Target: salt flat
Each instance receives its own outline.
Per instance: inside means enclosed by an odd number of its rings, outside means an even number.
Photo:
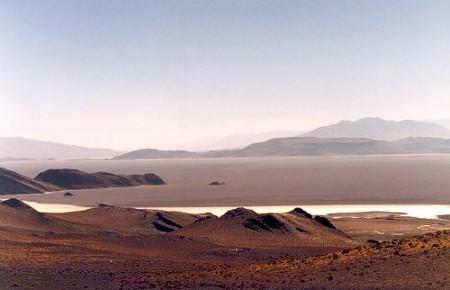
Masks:
[[[347,217],[345,218],[360,217],[351,213],[380,213],[394,213],[399,216],[413,217],[427,219],[438,219],[438,216],[446,215],[450,213],[450,205],[430,204],[398,204],[394,205],[378,204],[361,204],[357,205],[295,205],[273,206],[251,206],[246,205],[245,207],[259,213],[283,213],[291,211],[294,208],[299,207],[315,215],[342,214],[346,215],[339,215],[338,218]],[[214,207],[139,207],[139,209],[171,211],[182,212],[194,214],[204,213],[208,212],[213,214],[219,216],[230,210],[234,209],[234,207]],[[82,211],[92,207],[64,204],[55,204],[34,202],[23,200],[28,204],[40,212],[49,213],[60,213]]]

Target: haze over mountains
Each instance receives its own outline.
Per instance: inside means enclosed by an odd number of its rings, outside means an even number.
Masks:
[[[441,126],[448,128],[446,129],[450,129],[450,119],[428,119],[426,120],[423,121],[426,122],[442,125]]]
[[[294,131],[281,131],[257,134],[245,134],[228,136],[212,142],[212,138],[207,138],[198,143],[179,145],[183,148],[190,147],[199,149],[190,151],[177,150],[140,149],[126,153],[109,149],[90,148],[21,138],[0,138],[0,158],[5,160],[26,158],[33,159],[77,159],[100,158],[129,159],[189,158],[212,157],[251,157],[274,156],[304,156],[327,155],[400,154],[420,154],[449,153],[448,143],[445,139],[450,139],[450,129],[435,123],[406,120],[402,121],[388,121],[378,118],[366,118],[355,121],[342,121],[338,123],[318,128],[300,135]],[[435,120],[443,124],[447,120]]]
[[[450,130],[440,125],[432,123],[407,120],[398,122],[394,121],[388,121],[378,118],[367,118],[354,121],[342,121],[336,124],[320,127],[309,132],[305,133],[299,136],[306,137],[333,138],[340,138],[344,137],[353,138],[366,138],[376,140],[394,141],[410,137],[429,137],[442,138],[446,139],[450,138]]]
[[[290,137],[286,138],[279,138],[252,144],[242,149],[217,151],[213,151],[202,153],[183,151],[181,156],[179,151],[167,151],[154,149],[134,151],[112,158],[116,160],[146,159],[187,158],[213,158],[236,157],[284,157],[307,156],[331,156],[354,155],[379,155],[402,154],[450,154],[450,139],[445,139],[422,137],[413,138],[413,137],[391,142],[375,140],[363,138],[326,138],[304,137]],[[149,152],[152,154],[145,154]]]
[[[305,131],[272,131],[274,132],[269,132],[249,134],[236,134],[223,137],[207,137],[187,143],[179,144],[170,147],[169,149],[177,149],[193,151],[207,151],[214,150],[235,149],[244,147],[250,144],[258,142],[262,142],[270,139],[288,137],[299,135]]]
[[[0,158],[18,158],[41,159],[47,159],[51,158],[60,159],[70,159],[93,158],[97,159],[102,158],[110,158],[118,155],[124,152],[102,148],[91,148],[79,146],[62,144],[53,142],[41,141],[17,137],[0,137]]]
[[[316,156],[339,155],[365,155],[388,154],[450,154],[450,130],[442,126],[432,123],[413,121],[388,121],[377,118],[367,118],[356,121],[344,121],[329,126],[321,127],[297,137],[276,138],[261,142],[251,144],[242,149],[213,151],[203,153],[183,151],[165,151],[153,149],[145,149],[133,151],[116,157],[113,159],[143,159],[166,158],[188,158],[249,157],[286,156]]]

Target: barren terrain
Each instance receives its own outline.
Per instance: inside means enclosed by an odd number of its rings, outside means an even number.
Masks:
[[[430,288],[442,289],[450,287],[450,231],[443,230],[436,232],[436,228],[417,228],[416,225],[431,221],[388,217],[384,216],[332,219],[338,230],[325,219],[313,217],[299,208],[284,214],[259,214],[243,208],[233,210],[220,217],[208,214],[196,215],[174,212],[149,211],[103,205],[96,208],[80,212],[58,214],[42,214],[18,200],[12,199],[0,204],[0,288],[40,289],[59,288],[148,288],[156,287],[195,288],[267,287],[272,288]],[[443,229],[450,229],[450,221],[433,221]],[[367,231],[385,229],[383,235],[367,235]],[[393,233],[400,231],[402,237],[394,237]]]
[[[64,196],[64,191],[41,194],[6,196],[1,198],[19,198],[0,203],[0,289],[99,288],[239,288],[368,288],[441,289],[450,288],[450,221],[445,213],[438,219],[415,218],[392,212],[337,213],[326,216],[333,226],[298,209],[294,210],[294,205],[379,204],[449,204],[450,156],[379,156],[377,157],[236,159],[206,160],[90,161],[3,162],[1,166],[31,177],[49,168],[77,168],[89,172],[107,171],[116,174],[140,174],[154,172],[168,183],[163,186],[148,186],[70,190],[73,196]],[[235,208],[221,216],[204,213],[193,214],[170,211],[136,209],[131,207],[145,207],[230,206]],[[92,208],[84,211],[65,213],[41,213],[23,203],[19,199],[36,202],[87,206]],[[293,205],[285,213],[259,214],[238,206]],[[215,180],[226,182],[221,186],[208,185]]]

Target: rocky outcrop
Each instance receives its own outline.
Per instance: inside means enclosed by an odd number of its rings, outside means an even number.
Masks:
[[[219,185],[227,185],[225,184],[227,183],[218,181],[214,181],[209,184],[210,185],[216,186]]]
[[[299,207],[296,208],[289,212],[289,213],[302,216],[302,217],[306,217],[307,218],[312,219],[312,215],[307,212],[301,208],[297,208]]]

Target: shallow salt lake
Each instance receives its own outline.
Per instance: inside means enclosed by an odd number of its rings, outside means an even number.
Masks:
[[[416,205],[412,204],[406,205],[381,204],[379,205],[309,205],[297,206],[293,205],[275,206],[242,206],[258,213],[281,213],[288,212],[297,207],[299,207],[314,215],[323,215],[337,213],[345,213],[376,212],[384,212],[401,213],[406,216],[430,219],[435,219],[440,215],[446,215],[450,214],[450,205]],[[53,204],[33,202],[24,200],[23,201],[40,212],[51,213],[60,213],[87,210],[91,207],[65,204]],[[136,207],[142,209],[172,211],[176,211],[190,213],[202,213],[209,212],[219,216],[232,209],[237,207],[225,207]]]

